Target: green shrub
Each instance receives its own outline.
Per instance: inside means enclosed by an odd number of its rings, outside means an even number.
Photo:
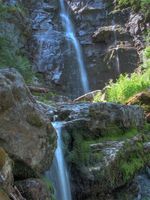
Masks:
[[[111,102],[124,103],[131,97],[137,93],[138,93],[150,87],[150,47],[148,47],[144,50],[143,55],[143,66],[142,64],[143,71],[140,73],[135,72],[130,75],[126,74],[125,75],[121,74],[117,80],[118,81],[114,82],[110,81],[106,88],[105,93],[105,100]],[[101,95],[94,97],[94,101],[98,102],[101,101]]]
[[[30,82],[32,78],[32,74],[33,75],[31,70],[31,66],[30,62],[27,57],[20,52],[19,49],[16,52],[16,48],[13,43],[13,42],[8,39],[9,38],[1,37],[0,35],[0,68],[7,67],[13,67],[17,69],[23,76],[27,82]]]
[[[23,20],[23,16],[25,16],[25,9],[21,6],[17,4],[18,5],[8,5],[0,2],[0,23],[1,27],[0,34],[0,68],[7,67],[13,67],[17,69],[23,76],[26,82],[31,82],[33,73],[32,72],[31,68],[31,64],[29,60],[26,55],[26,52],[21,49],[23,47],[20,45],[20,41],[18,41],[19,36],[18,35],[19,33],[17,31],[17,26],[24,23]],[[11,33],[8,26],[13,27],[13,22],[15,27]],[[19,30],[21,30],[21,33],[22,35],[24,31],[19,26]],[[11,18],[12,22],[10,24],[10,20]],[[17,25],[14,24],[17,22]]]
[[[127,75],[120,75],[119,79],[114,83],[112,82],[109,83],[109,87],[108,87],[106,92],[107,100],[108,101],[112,102],[116,102],[125,103],[125,101],[129,99],[129,98],[135,94],[144,90],[149,87],[150,83],[150,79],[149,74],[150,76],[150,71],[148,70],[142,74],[134,73],[131,74],[131,76]]]
[[[117,0],[117,5],[118,3],[119,7],[130,7],[136,11],[137,11],[141,10],[144,14],[147,21],[148,20],[150,16],[150,9],[147,8],[150,7],[150,0]]]

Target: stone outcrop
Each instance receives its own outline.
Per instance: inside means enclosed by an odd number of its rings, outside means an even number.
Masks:
[[[15,176],[21,176],[23,178],[30,176],[32,173],[32,177],[36,173],[42,172],[49,167],[50,163],[52,159],[55,148],[56,142],[56,135],[54,130],[50,122],[44,114],[40,110],[40,108],[33,98],[25,84],[23,79],[21,75],[14,69],[9,68],[7,69],[1,69],[0,72],[0,144],[9,154],[13,159],[15,163],[15,167],[14,170]]]
[[[64,131],[63,135],[65,147],[65,155],[70,169],[72,185],[73,199],[79,200],[83,199],[90,200],[95,200],[114,199],[118,189],[128,183],[134,178],[135,174],[149,162],[149,148],[146,141],[149,140],[149,133],[148,136],[141,134],[144,126],[144,111],[138,106],[129,106],[110,103],[75,103],[73,104],[59,105],[54,113],[58,115],[58,120],[65,121],[64,126],[65,131]]]
[[[144,109],[147,122],[150,123],[150,91],[148,90],[143,92],[142,92],[138,94],[137,94],[130,99],[128,100],[127,104],[130,105],[139,105]]]
[[[94,135],[104,135],[110,132],[116,131],[118,132],[130,129],[131,128],[136,127],[140,129],[143,128],[144,124],[144,113],[142,109],[138,106],[131,106],[121,105],[110,103],[79,103],[75,104],[69,104],[63,105],[58,106],[58,112],[57,110],[58,118],[59,119],[63,121],[67,121],[66,127],[70,130],[73,130],[74,128],[79,129],[77,130],[83,129],[88,131]]]
[[[14,200],[27,200],[23,198],[16,186],[14,186],[13,168],[13,163],[11,159],[10,159],[8,155],[4,150],[4,149],[0,147],[0,199],[5,200],[10,200],[10,198]]]
[[[31,200],[38,200],[36,199],[43,200],[49,200],[51,199],[50,188],[48,188],[44,182],[42,180],[38,179],[27,179],[25,180],[16,182],[15,184],[16,184],[22,195],[23,196],[28,200],[28,199]]]

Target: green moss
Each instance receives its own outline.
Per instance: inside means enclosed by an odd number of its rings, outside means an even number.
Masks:
[[[43,121],[42,120],[38,114],[39,113],[33,113],[35,112],[28,114],[27,119],[26,119],[28,123],[32,125],[32,126],[41,127],[43,125]]]
[[[72,149],[70,150],[68,155],[67,156],[67,160],[70,164],[74,164],[78,167],[80,167],[84,165],[88,165],[89,161],[89,154],[90,148],[88,143],[84,141],[82,136],[80,135],[74,135]]]
[[[55,191],[53,185],[50,180],[45,177],[42,177],[42,180],[45,184],[47,188],[50,192],[51,196],[51,199],[49,200],[56,200],[55,193]]]
[[[146,8],[150,7],[150,0],[117,0],[117,2],[119,6],[119,7],[123,8],[128,7],[130,7],[137,12],[138,11],[142,11],[144,15],[146,20],[149,20],[150,18],[150,13],[149,9]]]
[[[37,97],[39,101],[43,102],[47,104],[51,104],[54,97],[58,96],[57,95],[55,92],[41,93],[41,94],[34,92],[33,95]]]
[[[120,141],[124,140],[129,139],[139,134],[138,133],[138,132],[136,128],[131,128],[133,129],[130,129],[126,131],[122,132],[124,131],[117,132],[116,130],[113,130],[112,133],[110,128],[110,132],[103,137],[102,136],[99,140],[100,142],[105,141]]]
[[[126,181],[127,181],[136,174],[134,173],[140,170],[140,169],[144,167],[144,162],[141,158],[131,157],[133,158],[129,161],[125,163],[125,162],[121,164],[121,165],[120,169],[123,174],[123,176],[125,180]]]
[[[102,143],[108,141],[122,141],[130,139],[134,137],[135,136],[139,135],[137,129],[134,129],[134,128],[122,133],[124,132],[110,132],[104,136],[100,136],[100,137],[95,139],[91,137],[87,136],[85,140],[85,138],[83,134],[82,136],[82,131],[77,130],[77,132],[75,131],[74,130],[72,134],[71,132],[71,136],[68,134],[63,134],[65,135],[64,139],[65,149],[66,158],[68,163],[75,165],[79,168],[82,166],[88,166],[91,164],[97,163],[101,161],[103,157],[104,156],[102,152],[91,152],[91,150],[90,145],[95,144]],[[70,146],[70,142],[72,143],[71,148]],[[69,153],[66,152],[68,151]]]

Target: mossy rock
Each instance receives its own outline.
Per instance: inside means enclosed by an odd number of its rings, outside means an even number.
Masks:
[[[30,113],[27,115],[27,119],[26,119],[28,123],[32,125],[32,126],[41,127],[42,127],[43,123],[43,122],[39,115],[37,114],[39,113],[32,112],[34,113]]]
[[[14,161],[13,172],[15,179],[16,180],[21,180],[29,178],[36,178],[40,176],[33,170],[35,169],[33,169],[24,162],[21,160],[14,158],[13,157]]]
[[[0,190],[0,200],[10,200],[10,199],[6,193],[1,189]]]
[[[5,164],[7,157],[8,157],[6,153],[3,148],[0,147],[0,170],[2,170],[2,169]]]
[[[145,91],[137,94],[128,100],[127,103],[129,105],[139,105],[143,108],[145,112],[150,112],[150,91],[148,90],[149,91]]]

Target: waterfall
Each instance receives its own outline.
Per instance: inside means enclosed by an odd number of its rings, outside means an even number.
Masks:
[[[55,155],[51,169],[47,172],[46,171],[46,175],[53,183],[54,187],[56,190],[56,196],[57,200],[71,200],[71,190],[70,185],[68,172],[66,164],[64,159],[63,150],[63,144],[61,135],[62,133],[62,123],[60,122],[54,122],[53,125],[57,133],[57,148],[55,154]]]
[[[116,52],[116,55],[115,60],[116,58],[116,63],[117,73],[120,74],[121,73],[120,69],[120,65],[118,51],[117,38],[116,29],[115,31],[116,27],[115,18],[113,15],[112,24],[112,30],[114,34],[114,45],[115,47],[114,48]],[[114,0],[114,4],[116,7],[116,0]]]
[[[114,34],[114,44],[115,48],[114,48],[116,52],[116,58],[115,56],[116,61],[117,73],[120,74],[120,65],[118,51],[117,38],[116,29],[115,31],[116,26],[114,18],[112,21],[112,30]]]
[[[68,13],[66,9],[64,0],[59,0],[60,2],[61,14],[60,14],[64,28],[66,33],[66,37],[71,41],[74,47],[76,53],[78,65],[79,67],[80,77],[83,89],[84,94],[85,93],[89,92],[89,85],[87,75],[85,64],[84,64],[82,51],[78,40],[75,34],[74,28]]]

